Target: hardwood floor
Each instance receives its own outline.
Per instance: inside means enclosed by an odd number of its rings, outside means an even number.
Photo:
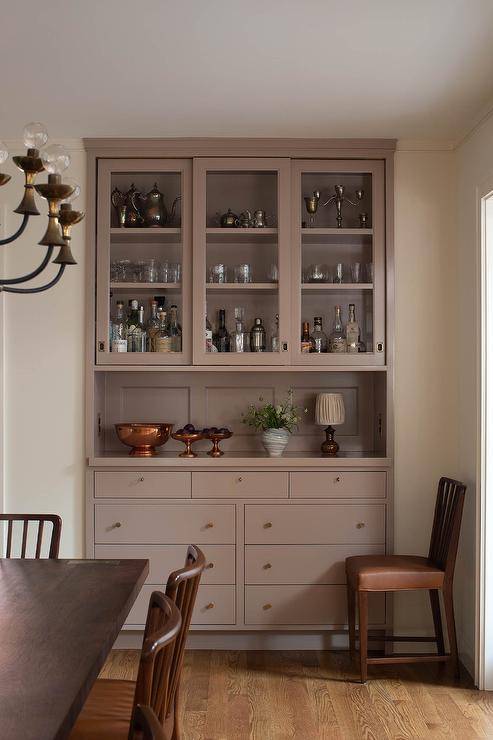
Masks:
[[[183,679],[184,740],[341,740],[360,740],[451,738],[462,740],[477,738],[493,738],[493,692],[479,692],[465,679],[459,685],[442,672],[444,668],[437,664],[409,666],[370,667],[370,680],[365,686],[355,682],[357,675],[350,667],[348,654],[343,652],[270,652],[190,651],[186,655]],[[100,675],[106,678],[135,678],[139,652],[130,650],[114,650]]]

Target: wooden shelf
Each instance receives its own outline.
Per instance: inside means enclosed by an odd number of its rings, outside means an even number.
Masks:
[[[250,236],[277,235],[278,231],[277,227],[252,228],[254,227],[246,228],[237,227],[235,228],[211,227],[206,227],[206,235],[215,235],[222,234],[227,235]]]
[[[121,228],[117,227],[110,229],[110,235],[111,243],[161,243],[165,242],[180,243],[182,231],[180,227],[133,228]]]
[[[318,227],[310,228],[301,228],[302,237],[303,236],[373,236],[373,229],[371,228],[316,228]]]
[[[361,290],[368,291],[373,290],[373,283],[302,283],[301,287],[303,291],[314,292],[319,292],[330,291],[334,292],[345,291],[356,291]]]
[[[389,368],[385,365],[378,366],[366,365],[285,365],[267,365],[263,366],[241,365],[188,365],[184,364],[176,365],[141,365],[123,364],[117,365],[109,364],[107,365],[95,365],[92,369],[96,372],[177,372],[185,373],[192,372],[202,373],[207,372],[221,372],[274,373],[310,372],[326,373],[331,372],[386,372]]]
[[[278,283],[206,283],[206,290],[209,292],[219,292],[244,293],[253,292],[276,293],[278,292]]]
[[[130,282],[110,282],[110,289],[119,291],[120,292],[150,291],[163,290],[170,292],[177,292],[181,291],[182,287],[181,283],[158,283]]]

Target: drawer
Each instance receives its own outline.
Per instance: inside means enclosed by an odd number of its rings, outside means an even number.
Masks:
[[[245,584],[345,584],[345,558],[354,555],[384,554],[385,550],[385,544],[371,545],[248,545],[245,549]]]
[[[281,544],[285,545],[306,544],[378,544],[385,541],[385,506],[378,504],[315,504],[269,505],[245,505],[245,543],[250,544]]]
[[[107,544],[179,544],[199,542],[206,544],[235,544],[235,507],[231,505],[153,504],[95,504],[95,543]]]
[[[199,585],[196,602],[191,620],[193,625],[228,625],[235,624],[235,585]],[[163,590],[161,586],[144,585],[135,602],[125,623],[127,627],[143,627],[145,623],[150,595],[155,590]]]
[[[384,498],[386,494],[386,473],[382,471],[375,471],[367,472],[361,471],[335,472],[291,472],[290,477],[292,498],[316,498],[320,497],[335,498]]]
[[[245,625],[305,625],[342,626],[347,625],[347,606],[346,587],[341,585],[312,585],[300,586],[290,585],[254,586],[245,587]],[[385,594],[370,594],[369,603],[369,621],[372,626],[383,625],[385,621]]]
[[[164,585],[170,572],[184,567],[187,544],[180,545],[96,545],[95,550],[95,557],[103,559],[149,559],[149,575],[145,582]],[[235,545],[205,545],[199,544],[207,560],[207,565],[202,574],[201,583],[210,584],[235,584]]]
[[[95,498],[109,497],[116,498],[191,498],[191,472],[146,472],[132,471],[118,472],[103,471],[95,473]]]
[[[288,472],[224,472],[192,472],[192,498],[229,498],[233,497],[244,498],[288,498]]]

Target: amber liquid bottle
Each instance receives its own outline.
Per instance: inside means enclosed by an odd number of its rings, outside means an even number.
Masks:
[[[309,322],[303,322],[302,328],[301,343],[301,353],[308,353],[312,351],[313,343],[310,337]]]

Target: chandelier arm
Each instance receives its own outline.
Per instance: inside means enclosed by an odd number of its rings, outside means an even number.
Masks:
[[[53,246],[49,246],[42,262],[35,270],[30,273],[26,275],[21,277],[13,278],[6,279],[0,278],[0,287],[3,285],[10,285],[22,283],[26,282],[32,279],[41,273],[46,267],[53,253],[54,248]]]
[[[8,244],[14,241],[22,234],[26,227],[30,217],[30,214],[24,213],[22,222],[19,228],[14,234],[9,237],[0,240],[0,246]]]
[[[55,285],[61,278],[65,270],[66,265],[62,263],[59,267],[59,270],[55,277],[48,283],[42,286],[34,288],[24,288],[4,287],[0,285],[0,292],[5,292],[23,294],[30,294],[42,292],[47,290]]]

